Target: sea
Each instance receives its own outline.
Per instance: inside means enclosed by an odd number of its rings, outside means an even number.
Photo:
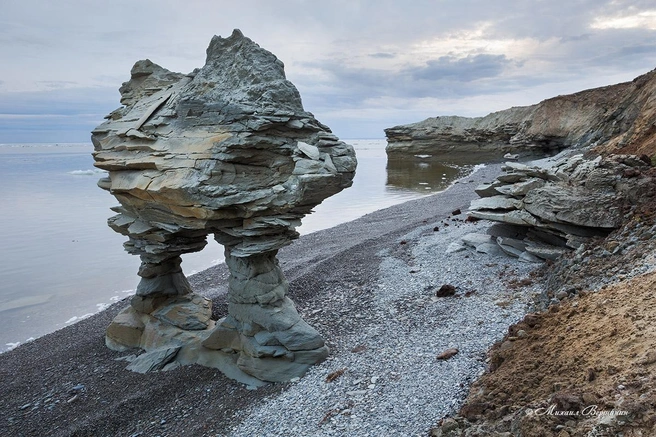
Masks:
[[[83,319],[134,293],[138,280],[139,257],[126,254],[122,245],[126,238],[111,230],[106,224],[107,218],[115,214],[110,208],[119,204],[109,193],[97,187],[97,182],[105,173],[93,167],[92,144],[0,144],[0,344],[0,352],[11,350],[19,345]],[[344,140],[355,147],[358,166],[353,186],[326,200],[304,219],[298,231],[302,234],[318,231],[355,219],[373,211],[442,191],[457,179],[473,171],[476,166],[434,161],[429,155],[419,155],[400,160],[388,161],[385,151],[386,141],[382,139]],[[188,276],[224,261],[222,247],[209,237],[209,244],[203,251],[183,256],[183,269]]]

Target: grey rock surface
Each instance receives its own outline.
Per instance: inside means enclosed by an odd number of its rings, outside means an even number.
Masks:
[[[481,198],[472,201],[468,214],[475,218],[495,221],[530,229],[524,232],[525,238],[519,244],[516,239],[497,238],[497,243],[506,254],[528,262],[538,259],[553,260],[585,243],[586,239],[607,234],[620,226],[626,213],[638,198],[645,195],[650,178],[644,174],[651,164],[635,156],[627,155],[615,155],[605,158],[585,159],[582,154],[563,158],[549,166],[529,165],[521,163],[508,162],[503,168],[507,173],[498,176],[494,182],[477,187],[476,192]]]
[[[289,287],[275,257],[278,250],[296,240],[301,219],[326,198],[351,185],[357,163],[353,148],[338,139],[329,129],[304,110],[298,90],[286,79],[282,62],[237,30],[228,38],[213,37],[208,48],[205,66],[188,74],[174,73],[146,60],[135,63],[129,80],[120,87],[122,107],[109,114],[106,121],[92,131],[95,165],[109,173],[98,185],[115,196],[120,203],[108,225],[129,239],[124,245],[127,252],[141,257],[140,280],[132,306],[134,311],[109,326],[107,344],[113,348],[140,347],[148,351],[169,341],[175,344],[204,341],[216,324],[209,319],[211,306],[194,294],[180,266],[180,255],[202,250],[210,233],[226,250],[226,262],[231,272],[229,286],[231,325],[221,324],[220,331],[233,330],[231,346],[196,354],[205,362],[235,363],[239,370],[261,379],[277,381],[299,376],[315,361],[325,358],[327,351],[319,334],[299,318],[291,301],[284,297]],[[287,351],[304,351],[304,358],[287,365],[290,358],[285,353],[263,358],[260,349],[253,348],[254,335],[264,332],[278,339]],[[236,359],[206,358],[210,354],[235,353]],[[193,362],[191,347],[181,351],[182,361]],[[145,326],[142,338],[135,338],[141,323]],[[287,326],[290,317],[295,318],[292,325]]]

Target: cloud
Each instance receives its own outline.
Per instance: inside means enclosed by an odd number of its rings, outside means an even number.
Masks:
[[[618,29],[641,28],[652,30],[656,30],[656,10],[648,10],[630,14],[626,14],[622,16],[616,16],[618,15],[596,17],[591,26],[593,29]]]
[[[483,93],[496,92],[496,88],[484,80],[502,76],[506,67],[513,63],[503,55],[486,55],[482,54],[460,58],[445,56],[418,65],[406,66],[396,70],[350,67],[338,62],[312,63],[306,65],[310,68],[321,72],[318,76],[327,78],[320,86],[312,85],[312,76],[306,78],[299,85],[305,101],[323,107],[335,108],[340,106],[351,107],[362,105],[371,100],[383,97],[410,98],[419,98],[464,96]]]
[[[585,41],[590,40],[591,36],[591,34],[589,33],[585,33],[585,34],[569,36],[565,36],[560,38],[560,41],[564,43],[573,42]]]
[[[475,56],[469,55],[464,58],[458,59],[452,56],[444,56],[434,60],[429,60],[424,66],[412,68],[408,71],[411,77],[419,80],[438,81],[447,79],[462,82],[470,82],[482,78],[498,76],[510,62],[505,55],[492,55],[480,54]]]
[[[377,53],[369,54],[368,56],[372,58],[385,59],[392,59],[396,57],[396,54],[390,53],[384,53],[381,52]]]
[[[69,88],[79,86],[78,82],[72,81],[68,81],[52,80],[50,81],[37,81],[36,83],[43,86],[47,89],[52,89]]]
[[[165,8],[153,0],[115,0],[111,6],[83,0],[69,0],[63,3],[26,0],[4,3],[0,23],[0,82],[0,113],[29,116],[43,114],[43,118],[0,120],[0,136],[19,129],[26,138],[31,130],[37,132],[40,121],[54,135],[59,127],[79,130],[78,136],[85,142],[96,119],[118,106],[117,88],[127,79],[135,60],[147,58],[173,71],[188,72],[204,63],[206,45],[213,34],[228,36],[235,27],[285,62],[287,76],[298,86],[306,107],[338,132],[342,126],[354,136],[359,126],[369,132],[417,117],[453,113],[479,114],[517,104],[535,103],[541,98],[629,79],[656,66],[653,0],[558,0],[534,2],[519,0],[436,2],[432,0],[335,0],[330,2],[247,0],[239,2],[192,0],[182,3],[168,2]],[[61,117],[56,124],[52,115]]]

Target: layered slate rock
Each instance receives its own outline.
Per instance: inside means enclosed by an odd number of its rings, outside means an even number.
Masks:
[[[496,221],[519,228],[511,235],[497,236],[496,242],[506,254],[526,261],[553,260],[573,249],[579,249],[589,238],[606,235],[621,225],[625,215],[649,189],[651,178],[647,175],[650,165],[649,160],[631,155],[614,155],[604,158],[587,159],[581,154],[557,161],[553,166],[545,168],[510,162],[503,167],[504,173],[491,183],[479,186],[474,190],[481,197],[471,202],[468,214],[474,218]],[[472,236],[462,241],[482,252],[482,243],[489,244],[490,235]]]
[[[110,348],[122,350],[133,347],[144,349],[153,357],[166,357],[166,363],[151,363],[138,369],[153,369],[195,362],[220,368],[229,376],[253,383],[251,376],[265,381],[283,381],[303,374],[308,367],[325,358],[329,352],[318,332],[304,322],[287,296],[288,285],[275,257],[278,250],[299,236],[295,229],[305,215],[326,198],[351,185],[356,166],[355,152],[304,109],[297,89],[285,77],[283,63],[237,30],[228,38],[213,37],[208,48],[205,66],[188,74],[173,73],[145,59],[134,64],[130,80],[120,87],[122,107],[109,114],[105,122],[92,131],[95,165],[110,174],[98,184],[115,196],[120,203],[108,226],[127,237],[125,251],[141,257],[140,281],[130,306],[117,317],[107,331],[106,342]],[[181,255],[202,250],[210,233],[225,249],[226,262],[230,270],[229,291],[229,316],[217,322],[211,319],[211,301],[193,293],[181,267]]]

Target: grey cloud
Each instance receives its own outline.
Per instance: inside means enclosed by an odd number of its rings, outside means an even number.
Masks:
[[[78,83],[73,81],[61,81],[54,80],[50,81],[37,81],[36,83],[40,84],[50,89],[55,89],[66,88],[71,86],[78,85]]]
[[[628,67],[639,68],[644,65],[646,60],[652,59],[652,68],[656,66],[656,44],[639,44],[620,47],[608,52],[600,54],[590,59],[590,63],[597,66],[604,66],[621,63],[626,68]]]
[[[396,58],[397,55],[392,53],[388,53],[381,52],[377,53],[369,54],[368,56],[373,58],[386,59],[391,59]]]
[[[469,55],[464,58],[459,59],[452,56],[444,56],[434,60],[429,60],[424,66],[407,70],[414,79],[434,81],[447,79],[461,82],[468,82],[483,78],[498,76],[510,62],[505,55],[492,55],[480,54],[475,56]]]
[[[585,34],[570,36],[560,37],[560,41],[564,43],[573,42],[585,41],[590,40],[591,36],[591,33],[587,33]]]
[[[415,98],[467,96],[481,93],[485,94],[498,91],[497,87],[480,80],[494,78],[502,75],[505,67],[513,62],[504,55],[475,55],[459,59],[447,56],[429,61],[423,65],[407,67],[398,71],[388,71],[380,69],[346,67],[338,62],[332,62],[305,64],[329,74],[331,80],[327,87],[316,87],[311,84],[312,78],[307,76],[302,82],[301,90],[304,100],[324,106],[338,107],[342,105],[350,107],[358,106],[368,99],[383,97]],[[323,88],[324,92],[316,91]]]

